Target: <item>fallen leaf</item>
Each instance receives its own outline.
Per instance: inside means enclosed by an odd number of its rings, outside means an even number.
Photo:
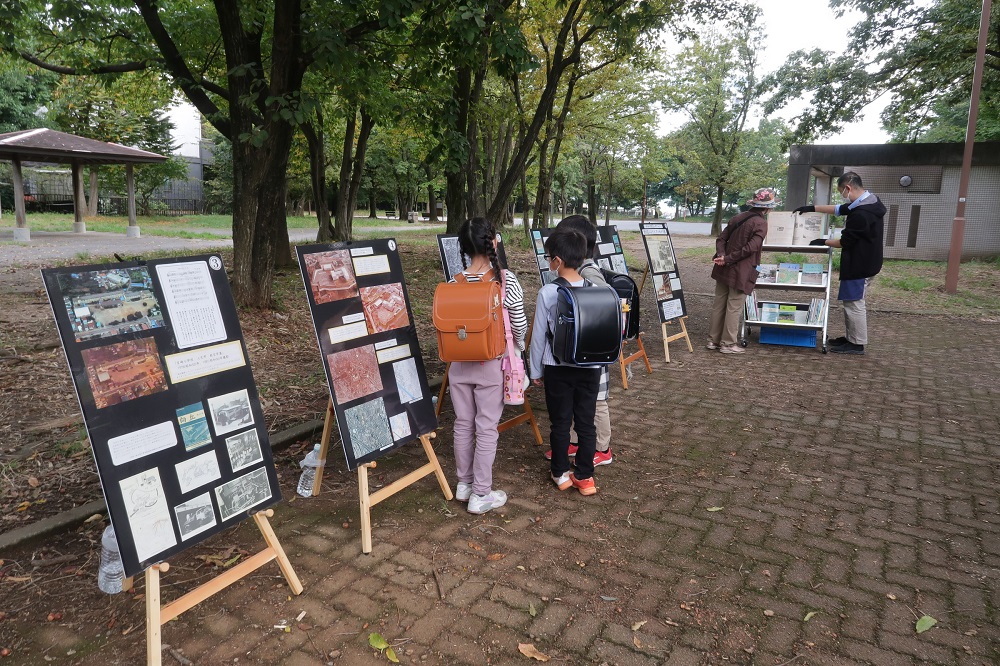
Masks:
[[[37,488],[40,484],[39,480],[36,477],[32,476],[28,478],[28,485],[32,488]]]
[[[893,593],[888,593],[887,592],[886,597],[891,600],[895,600],[897,599],[896,595],[892,594]]]
[[[386,647],[385,654],[388,660],[393,663],[400,663],[398,658],[395,652],[392,647]]]
[[[817,613],[818,612],[812,611],[806,614],[803,620],[805,622],[807,622],[814,617]]]
[[[103,515],[101,514],[93,514],[83,522],[88,523],[89,523],[101,520],[103,520]]]
[[[388,642],[379,634],[375,632],[371,632],[369,636],[368,642],[372,648],[382,651],[389,647]]]
[[[633,639],[633,643],[637,649],[642,649],[643,647],[638,637],[639,636],[634,636]]]
[[[489,555],[485,558],[489,561],[497,561],[503,559],[506,555],[502,553],[493,553]]]
[[[718,506],[715,506],[707,508],[707,511],[711,512],[715,512],[722,511],[723,507]]]
[[[916,633],[922,633],[928,630],[937,624],[937,620],[929,615],[923,615],[915,624]]]
[[[642,626],[648,622],[648,620],[644,620],[632,624],[631,627],[632,631],[637,631],[642,628]]]
[[[774,616],[775,614],[773,610],[767,609],[769,610],[764,610],[763,613],[765,616],[770,617]]]
[[[472,549],[477,551],[481,551],[482,550],[482,546],[475,542],[469,541],[468,546]]]
[[[23,501],[17,506],[15,510],[19,512],[22,512],[26,510],[31,506],[31,502],[29,501]]]
[[[539,661],[546,662],[550,660],[550,657],[538,651],[533,644],[518,643],[518,650],[525,656]]]
[[[529,603],[529,607],[528,612],[531,617],[535,617],[537,615],[537,611],[533,603]]]
[[[47,619],[49,622],[61,620],[63,618],[63,614],[60,612],[52,612],[48,614]]]
[[[616,601],[619,599],[616,597],[607,596],[601,595],[601,599],[605,601]]]

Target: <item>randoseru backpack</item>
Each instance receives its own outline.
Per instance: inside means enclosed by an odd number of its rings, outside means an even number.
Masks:
[[[587,280],[583,286],[573,287],[563,277],[552,281],[558,288],[555,323],[547,333],[556,363],[583,366],[603,366],[617,361],[621,353],[622,339],[622,312],[620,299],[614,290],[605,286],[597,286]]]
[[[437,333],[438,349],[441,360],[446,362],[469,361],[484,361],[496,359],[504,353],[506,345],[502,307],[501,283],[490,279],[492,272],[488,272],[481,281],[470,282],[462,273],[456,274],[454,282],[439,284],[435,291],[432,308],[432,320]]]
[[[623,335],[624,339],[631,340],[638,336],[640,328],[639,320],[640,306],[639,287],[630,276],[600,267],[601,273],[605,280],[628,305],[628,311],[626,315],[625,327]]]

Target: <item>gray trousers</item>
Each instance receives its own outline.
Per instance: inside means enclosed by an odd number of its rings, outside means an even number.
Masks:
[[[846,338],[852,343],[860,345],[868,345],[868,340],[866,306],[864,298],[863,299],[848,301],[841,301],[844,311],[844,315],[846,334]],[[872,278],[865,278],[865,295],[871,282]]]

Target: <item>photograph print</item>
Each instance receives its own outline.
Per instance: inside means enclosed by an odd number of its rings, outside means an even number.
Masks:
[[[335,250],[330,251],[308,254],[304,255],[305,272],[308,276],[309,288],[316,304],[322,304],[358,296],[358,288],[349,250]]]
[[[216,525],[216,518],[210,494],[205,493],[174,507],[177,524],[182,540],[186,540],[211,528]]]
[[[410,325],[402,283],[391,283],[361,288],[360,293],[364,312],[370,334],[388,331],[405,327]]]
[[[92,392],[97,410],[167,390],[167,384],[156,341],[150,337],[85,349],[81,352],[89,386]]]
[[[229,437],[225,440],[231,465],[231,469],[235,472],[251,466],[263,460],[257,429],[253,428]]]
[[[663,273],[675,271],[675,265],[673,253],[669,236],[665,235],[645,236],[647,244],[651,266],[651,272],[656,273]]]
[[[208,399],[208,405],[216,435],[220,435],[237,430],[254,423],[254,419],[247,389],[237,391]]]
[[[459,240],[457,236],[447,235],[438,235],[439,242],[439,246],[442,256],[442,261],[444,269],[445,279],[448,280],[468,266],[469,258],[465,255],[465,265],[462,261],[463,256],[460,250]]]
[[[60,273],[57,277],[70,324],[77,342],[129,333],[135,333],[164,326],[164,319],[162,309],[155,295],[152,282],[147,267],[137,267],[73,273]]]
[[[658,301],[670,300],[673,296],[672,290],[670,284],[669,276],[654,274],[653,277],[653,281],[655,292],[655,299]]]
[[[372,453],[391,446],[393,439],[383,399],[379,398],[348,409],[344,411],[345,422],[356,461]]]
[[[234,517],[269,499],[271,495],[266,469],[262,467],[219,486],[215,490],[222,521],[225,522]]]
[[[628,274],[628,271],[623,254],[615,254],[610,257],[611,265],[611,270],[620,274]]]
[[[327,358],[336,404],[344,404],[365,396],[371,395],[381,391],[383,387],[376,355],[373,344],[328,354]]]

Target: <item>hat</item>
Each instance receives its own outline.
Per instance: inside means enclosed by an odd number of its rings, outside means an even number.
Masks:
[[[747,201],[746,205],[752,208],[757,208],[770,209],[779,206],[781,202],[777,200],[777,196],[776,191],[772,188],[759,188],[754,194],[753,198]]]

